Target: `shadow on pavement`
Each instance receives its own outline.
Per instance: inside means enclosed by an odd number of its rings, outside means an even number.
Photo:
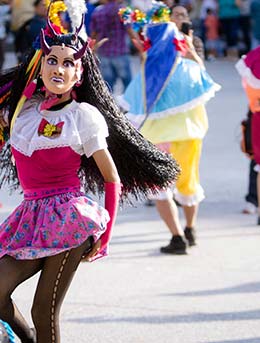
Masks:
[[[155,324],[186,323],[212,322],[225,321],[230,321],[259,320],[260,318],[260,308],[259,310],[255,310],[240,312],[211,313],[193,313],[186,315],[170,315],[172,314],[162,315],[156,312],[154,315],[140,316],[131,316],[125,317],[121,315],[119,317],[111,315],[107,316],[84,317],[69,319],[65,320],[68,322],[75,322],[83,324],[103,323],[124,322],[141,324]],[[238,343],[237,341],[234,343]]]
[[[259,343],[260,341],[260,337],[256,338],[253,338],[234,340],[216,341],[210,341],[200,342],[203,343]]]
[[[196,291],[180,293],[172,293],[166,294],[163,296],[175,296],[194,297],[207,296],[225,294],[231,294],[235,293],[242,294],[252,293],[256,293],[260,292],[260,282],[255,282],[253,283],[247,283],[243,285],[234,286],[234,287],[220,289],[210,290]]]

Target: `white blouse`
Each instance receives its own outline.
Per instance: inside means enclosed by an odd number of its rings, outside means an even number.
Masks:
[[[11,145],[17,150],[27,156],[31,156],[35,150],[50,149],[60,147],[71,147],[77,153],[81,155],[85,154],[88,158],[96,151],[107,148],[106,138],[108,135],[108,128],[104,118],[97,108],[87,103],[78,103],[74,100],[63,108],[61,110],[53,111],[46,110],[40,111],[40,105],[43,97],[35,96],[26,102],[22,110],[14,124],[11,139]],[[38,133],[38,129],[43,119],[47,120],[49,124],[56,125],[59,123],[64,122],[61,133],[52,137],[47,137]]]

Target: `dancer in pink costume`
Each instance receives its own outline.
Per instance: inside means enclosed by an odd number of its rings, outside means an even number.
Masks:
[[[40,343],[60,343],[59,320],[59,311],[64,297],[80,261],[92,261],[107,255],[112,229],[116,216],[119,197],[123,200],[130,194],[137,196],[169,186],[177,177],[179,170],[175,162],[169,155],[162,153],[140,135],[120,112],[108,90],[96,64],[95,56],[79,35],[82,24],[72,34],[63,34],[48,20],[48,27],[34,44],[34,48],[24,63],[0,75],[0,107],[1,113],[0,124],[5,142],[0,155],[0,186],[6,183],[14,188],[21,187],[24,194],[24,200],[0,226],[0,275],[4,275],[0,280],[0,318],[8,323],[23,343],[35,342]],[[10,296],[16,287],[40,271],[40,275],[33,301],[32,317],[35,328],[30,328]],[[105,209],[85,194],[89,190],[96,193],[105,193]]]
[[[257,173],[257,187],[258,209],[258,217],[257,224],[260,225],[260,163],[260,134],[259,136],[260,128],[260,47],[257,47],[241,58],[236,65],[238,71],[242,78],[242,83],[246,93],[248,99],[249,107],[252,113],[251,128],[252,142],[253,154],[256,164],[254,168]]]

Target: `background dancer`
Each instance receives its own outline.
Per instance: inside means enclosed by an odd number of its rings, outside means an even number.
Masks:
[[[173,154],[181,167],[181,174],[177,181],[174,196],[178,203],[182,205],[185,214],[186,224],[184,234],[190,246],[196,245],[195,228],[199,201],[204,199],[204,192],[200,184],[199,175],[199,164],[202,145],[202,140],[206,133],[208,126],[207,116],[204,104],[220,88],[212,80],[200,63],[181,57],[180,50],[184,53],[189,49],[182,34],[178,30],[175,24],[169,21],[165,4],[155,3],[153,8],[147,14],[147,19],[149,23],[144,30],[146,34],[144,42],[144,56],[141,71],[132,81],[123,96],[122,106],[128,107],[127,114],[129,118],[145,137],[162,149]],[[172,234],[172,238],[169,245],[161,248],[161,252],[175,254],[186,254],[186,245],[181,226],[176,205],[172,199],[173,195],[171,190],[167,189],[154,197],[157,209]],[[127,22],[129,9],[121,13],[121,17]],[[165,13],[164,18],[160,13]]]
[[[260,140],[259,136],[260,124],[260,105],[259,101],[260,95],[260,47],[257,47],[249,52],[248,54],[243,56],[236,65],[238,71],[242,78],[242,83],[246,93],[248,100],[250,109],[252,113],[251,120],[251,125],[252,145],[253,153],[255,164],[254,169],[257,173],[257,196],[258,204],[257,213],[258,217],[257,224],[260,225],[260,210],[259,206],[260,192]]]

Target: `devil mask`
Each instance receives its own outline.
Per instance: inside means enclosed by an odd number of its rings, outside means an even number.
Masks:
[[[65,94],[73,88],[75,84],[79,84],[81,80],[82,70],[82,66],[81,59],[84,55],[87,47],[87,43],[83,42],[79,35],[81,29],[84,22],[84,17],[82,17],[82,21],[80,27],[76,29],[76,32],[72,34],[57,34],[54,29],[49,19],[47,21],[47,29],[50,34],[46,35],[44,30],[41,30],[41,47],[44,54],[41,67],[41,74],[44,85],[48,91],[54,94],[59,95]]]

